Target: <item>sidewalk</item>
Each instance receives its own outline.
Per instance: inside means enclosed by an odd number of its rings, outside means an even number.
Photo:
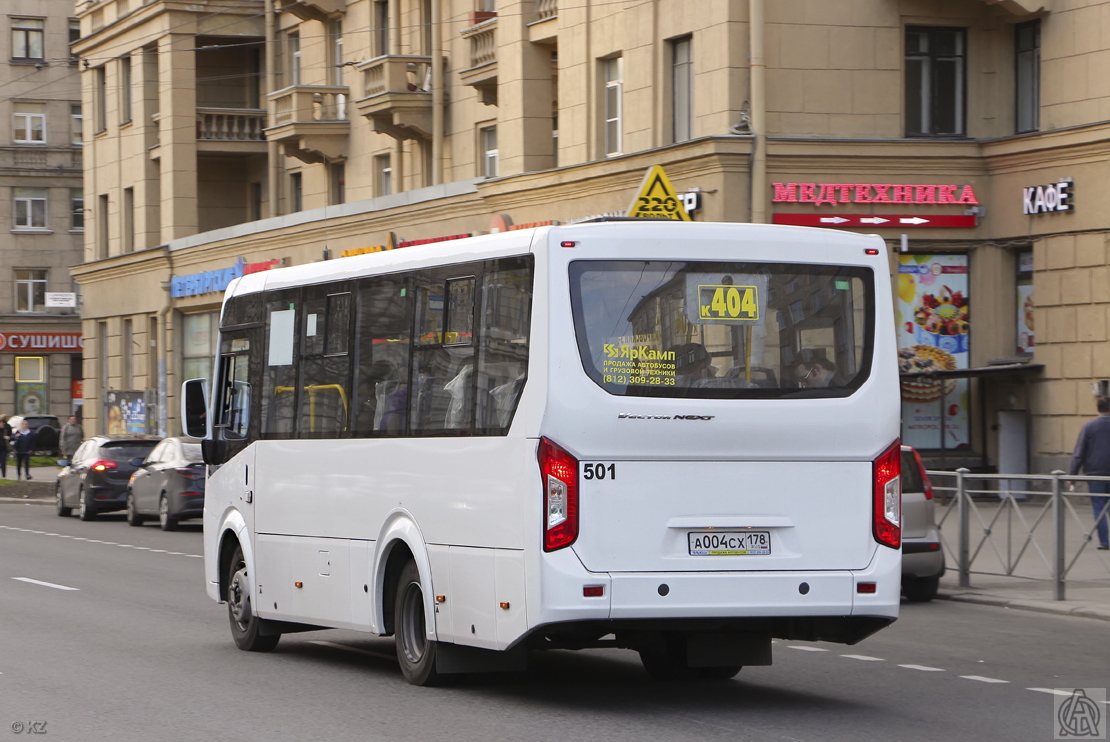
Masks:
[[[31,467],[31,480],[21,479],[16,481],[14,464],[9,464],[7,468],[7,477],[0,477],[0,501],[32,499],[30,500],[53,499],[55,482],[60,468],[55,466],[39,467]]]

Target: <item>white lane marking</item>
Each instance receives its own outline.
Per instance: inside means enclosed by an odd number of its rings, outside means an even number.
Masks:
[[[153,549],[149,547],[98,540],[50,532],[0,525],[0,529],[5,530],[27,533],[62,538],[68,538],[77,541],[81,541],[124,548],[183,556],[193,558],[203,558],[203,555],[189,554],[178,552],[171,552],[159,549]]]
[[[886,661],[882,658],[879,658],[870,656],[849,654],[843,654],[842,657],[852,659],[863,661],[879,662]]]
[[[913,664],[900,664],[899,667],[921,671],[926,672],[944,672],[945,670],[938,668]]]
[[[1069,696],[1073,695],[1073,691],[1067,691],[1058,689],[1044,688],[1027,688],[1026,690],[1060,696]]]
[[[48,582],[41,581],[30,578],[22,577],[14,577],[11,579],[15,580],[47,587],[67,591],[78,591],[80,588],[71,587]]]
[[[798,650],[802,651],[815,652],[825,652],[829,651],[828,649],[817,647],[798,645],[788,645],[789,648]]]
[[[322,640],[310,640],[309,643],[321,646],[343,650],[366,655],[389,660],[396,660],[396,656],[357,648]]]
[[[1008,684],[1010,681],[975,675],[969,675],[965,676],[958,676],[961,678],[980,682],[996,684]]]

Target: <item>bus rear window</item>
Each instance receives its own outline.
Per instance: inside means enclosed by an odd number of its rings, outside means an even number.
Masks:
[[[574,261],[570,267],[571,294],[577,340],[583,366],[589,377],[612,395],[729,398],[847,396],[869,376],[874,332],[874,281],[870,268],[811,264],[630,261]]]

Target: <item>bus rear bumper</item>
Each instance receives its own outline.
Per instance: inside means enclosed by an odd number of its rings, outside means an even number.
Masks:
[[[590,573],[571,555],[546,555],[542,579],[543,609],[529,615],[537,618],[533,626],[590,620],[688,619],[850,617],[897,618],[900,603],[901,563],[899,551],[878,546],[869,565],[862,570],[608,573]],[[586,596],[584,589],[593,586],[603,587],[603,595]]]

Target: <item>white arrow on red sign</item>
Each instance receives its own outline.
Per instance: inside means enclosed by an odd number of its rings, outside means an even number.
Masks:
[[[806,226],[848,228],[859,227],[892,229],[903,228],[975,228],[978,224],[976,215],[938,214],[926,217],[916,215],[894,214],[870,215],[843,213],[827,215],[813,213],[774,213],[772,223]]]
[[[900,218],[898,223],[905,224],[910,224],[917,225],[929,223],[929,219],[926,219],[918,217],[911,217],[909,218]]]
[[[891,220],[881,217],[876,216],[874,217],[863,217],[859,219],[861,224],[882,224],[887,222]]]
[[[833,217],[821,217],[820,220],[821,223],[827,223],[838,224],[845,223],[851,220],[837,216]]]

